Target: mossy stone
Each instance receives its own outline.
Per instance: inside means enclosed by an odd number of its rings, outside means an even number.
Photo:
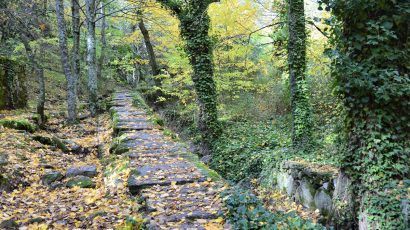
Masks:
[[[91,180],[91,178],[83,176],[78,176],[69,180],[66,184],[67,187],[72,188],[77,186],[81,188],[94,188],[96,187],[95,183]]]
[[[46,185],[51,185],[53,182],[62,180],[64,178],[63,174],[57,171],[53,171],[53,172],[48,173],[42,176],[42,183]]]
[[[5,220],[0,223],[0,229],[18,229],[19,227],[19,225],[12,219],[8,219],[10,220]]]
[[[4,126],[4,127],[13,129],[22,130],[32,133],[36,131],[36,126],[28,121],[28,120],[23,119],[21,120],[15,120],[3,119],[1,120],[0,121],[0,125]]]

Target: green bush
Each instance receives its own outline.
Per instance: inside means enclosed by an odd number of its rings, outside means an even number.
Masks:
[[[225,191],[221,194],[223,198],[227,211],[224,215],[233,226],[236,229],[251,230],[256,229],[260,230],[267,229],[265,230],[278,229],[304,229],[308,230],[325,229],[324,227],[313,223],[311,221],[303,219],[293,212],[285,213],[277,211],[278,212],[273,213],[266,209],[261,201],[249,191],[236,187],[230,189]]]
[[[281,131],[283,127],[276,125],[273,122],[267,121],[258,123],[252,122],[236,122],[225,125],[224,132],[220,138],[214,143],[214,148],[211,163],[211,167],[220,173],[225,178],[234,181],[239,181],[243,179],[258,177],[262,169],[264,158],[272,153],[275,148],[288,144],[289,138],[286,133]],[[286,122],[278,123],[285,126]]]

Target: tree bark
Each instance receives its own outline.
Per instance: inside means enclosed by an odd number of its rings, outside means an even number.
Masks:
[[[71,1],[72,13],[72,30],[73,42],[72,53],[72,57],[73,75],[77,82],[77,84],[75,84],[75,91],[77,96],[78,96],[78,92],[80,75],[81,68],[80,70],[80,32],[81,34],[80,25],[80,6],[78,0],[73,0]]]
[[[102,0],[101,5],[101,12],[102,16],[101,21],[101,53],[98,62],[98,67],[97,72],[98,70],[97,77],[99,79],[101,79],[102,75],[102,72],[105,60],[105,53],[107,45],[106,35],[106,31],[107,25],[105,14],[106,13],[105,10],[104,2]]]
[[[87,57],[88,79],[89,101],[89,107],[91,115],[94,116],[97,114],[97,103],[98,99],[97,92],[98,85],[96,63],[96,50],[95,27],[96,23],[95,21],[96,15],[96,11],[95,0],[86,0],[86,12],[87,34]]]
[[[160,3],[172,10],[175,15],[179,18],[180,24],[181,36],[186,44],[185,48],[189,58],[191,66],[193,67],[193,74],[192,78],[198,98],[197,102],[199,107],[199,112],[198,127],[201,133],[202,155],[209,155],[212,148],[213,141],[220,135],[221,131],[218,121],[217,104],[217,95],[216,86],[213,77],[213,60],[212,43],[208,33],[209,29],[210,19],[207,10],[209,5],[217,0],[194,0],[190,1],[186,4],[178,4],[163,0],[159,0]]]
[[[153,76],[156,76],[160,74],[160,70],[158,66],[155,54],[151,41],[149,33],[149,32],[146,28],[143,19],[141,18],[138,24],[138,26],[143,36],[144,41],[149,57],[149,63],[151,67]],[[160,86],[160,81],[156,81],[155,80],[157,86]],[[158,82],[159,85],[157,85]]]
[[[288,49],[288,62],[291,99],[292,121],[292,136],[293,146],[298,147],[307,147],[311,137],[311,125],[312,127],[311,111],[306,80],[306,36],[305,25],[304,2],[303,0],[289,0],[288,23],[289,32]]]
[[[66,29],[66,25],[64,19],[64,9],[63,0],[56,0],[56,9],[58,29],[59,42],[60,48],[61,60],[64,72],[67,82],[67,96],[68,118],[68,122],[75,122],[77,114],[76,103],[76,78],[72,75],[70,62],[69,60],[67,44]]]
[[[45,108],[44,110],[45,102],[45,86],[44,73],[44,69],[39,65],[35,59],[33,52],[29,44],[29,43],[28,39],[23,37],[22,40],[28,58],[36,75],[39,85],[39,93],[38,97],[36,111],[37,109],[38,118],[38,122],[39,126],[43,126],[45,122]]]

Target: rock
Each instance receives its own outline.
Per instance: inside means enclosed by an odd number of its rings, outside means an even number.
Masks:
[[[57,171],[52,171],[42,176],[41,180],[44,185],[51,185],[53,182],[60,181],[64,178],[63,174]]]
[[[212,159],[211,155],[207,155],[201,158],[201,162],[202,162],[207,165],[211,162],[211,157]]]
[[[65,153],[69,153],[70,151],[68,147],[63,143],[63,141],[56,137],[52,137],[53,145],[60,149],[61,150]]]
[[[277,181],[278,187],[281,191],[287,191],[285,192],[289,195],[287,196],[292,196],[295,192],[296,189],[295,184],[295,180],[293,176],[287,173],[279,173],[277,177]]]
[[[67,177],[73,177],[81,175],[84,176],[91,177],[95,177],[97,174],[97,170],[95,165],[89,165],[85,166],[69,168],[67,171],[66,174]]]
[[[36,217],[38,218],[34,218],[27,221],[26,224],[30,225],[31,224],[44,222],[46,220],[40,217]]]
[[[300,202],[303,206],[308,208],[312,210],[315,209],[314,197],[315,192],[312,186],[309,182],[303,180],[297,190],[296,195],[296,200]]]
[[[13,190],[14,187],[9,178],[1,174],[0,175],[0,192],[4,191],[8,192],[12,190]]]
[[[328,195],[324,189],[320,189],[320,190],[316,192],[314,199],[315,205],[321,212],[322,214],[326,216],[331,212],[332,208],[332,200],[330,196]]]
[[[77,186],[81,188],[95,188],[96,185],[95,184],[91,179],[91,178],[84,176],[78,176],[69,180],[66,184],[67,187],[72,188]]]
[[[4,154],[0,154],[0,167],[3,166],[7,165],[8,163],[8,155]]]
[[[51,183],[49,187],[50,187],[51,190],[53,190],[64,187],[66,185],[62,182],[58,181]]]
[[[45,145],[54,145],[53,139],[50,137],[39,135],[34,135],[32,138],[32,139],[41,143]]]
[[[326,183],[323,183],[322,187],[327,190],[329,189],[329,182],[324,182]]]
[[[0,229],[5,229],[9,230],[14,229],[18,229],[19,227],[19,225],[12,219],[8,219],[10,220],[4,220],[4,221],[0,223]]]
[[[71,140],[63,140],[63,142],[68,148],[70,152],[77,154],[86,154],[90,152],[88,149],[82,147],[78,144]]]

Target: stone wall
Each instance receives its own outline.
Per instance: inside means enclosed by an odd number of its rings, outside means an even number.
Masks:
[[[336,168],[328,166],[320,166],[305,162],[287,161],[282,164],[280,171],[275,175],[277,182],[274,189],[277,189],[285,193],[294,201],[311,210],[319,209],[321,216],[320,223],[333,226],[337,229],[352,229],[355,224],[353,217],[353,208],[351,190],[351,182],[347,176]],[[409,201],[403,201],[403,211],[409,223]]]
[[[0,56],[0,109],[14,109],[23,108],[27,106],[27,95],[26,82],[27,78],[25,65],[9,59],[5,57]]]

